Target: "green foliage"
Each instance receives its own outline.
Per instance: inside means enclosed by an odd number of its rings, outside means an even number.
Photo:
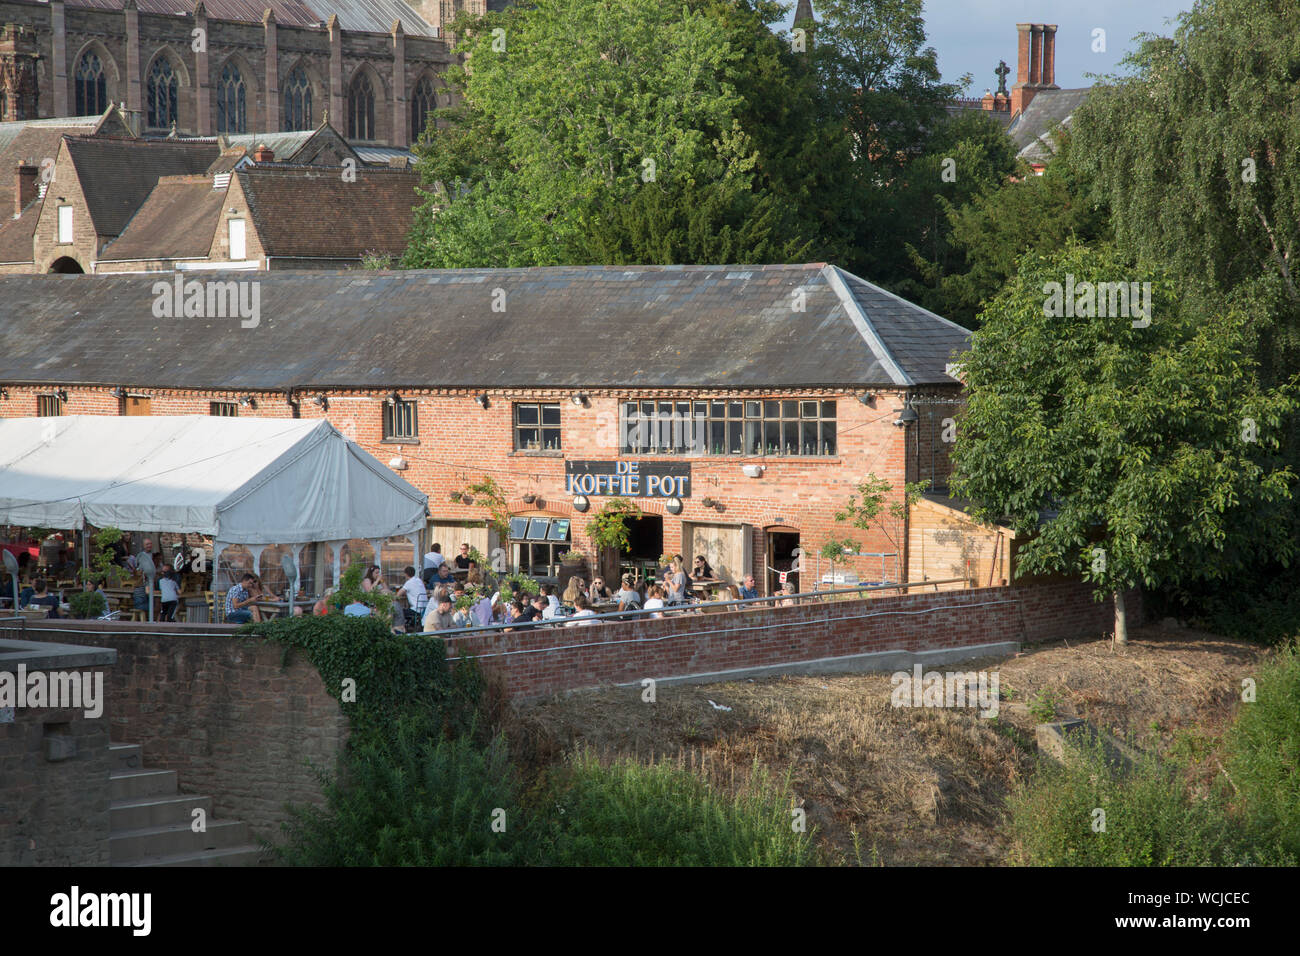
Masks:
[[[127,576],[125,571],[114,563],[115,553],[113,547],[123,539],[123,531],[110,526],[98,530],[92,539],[96,550],[89,555],[91,567],[80,570],[80,578],[97,584],[118,585]]]
[[[461,501],[468,497],[473,499],[476,504],[487,509],[489,515],[488,524],[504,542],[509,536],[510,513],[504,491],[491,476],[485,476],[478,481],[472,483],[459,491],[450,493],[453,501]],[[478,561],[480,569],[487,570],[481,554],[475,549],[471,549],[471,557]]]
[[[902,524],[906,520],[908,507],[916,501],[930,484],[929,480],[904,484],[903,500],[885,504],[893,487],[889,482],[872,473],[857,483],[857,493],[850,496],[847,506],[833,513],[834,521],[841,523],[848,523],[855,528],[868,531],[877,526],[896,545]],[[859,542],[847,538],[842,541],[831,540],[822,550],[821,555],[831,560],[837,560],[843,557],[843,548],[848,547],[855,552],[862,548]],[[887,526],[879,520],[882,513],[887,513],[893,520],[892,526]],[[831,546],[838,546],[833,555]]]
[[[333,614],[321,617],[311,616],[284,618],[244,625],[240,633],[275,641],[289,648],[302,648],[320,673],[326,689],[340,701],[340,707],[355,728],[392,727],[401,716],[414,713],[445,722],[452,730],[466,729],[473,717],[480,680],[475,662],[462,662],[453,670],[446,664],[444,642],[434,637],[394,635],[385,620],[376,616],[354,617]],[[355,701],[346,700],[345,688],[355,686]]]
[[[1058,695],[1049,688],[1042,688],[1029,703],[1028,708],[1030,714],[1039,724],[1053,721],[1057,715],[1056,706],[1058,702]]]
[[[1262,844],[1279,846],[1284,853],[1300,859],[1300,656],[1294,643],[1279,651],[1277,659],[1262,667],[1257,677],[1255,702],[1242,702],[1237,718],[1226,736],[1227,753],[1226,770],[1250,816],[1252,824],[1260,830]]]
[[[1010,827],[1017,841],[1016,862],[1036,866],[1209,866],[1241,862],[1242,831],[1229,813],[1222,795],[1194,796],[1176,770],[1160,765],[1154,758],[1143,757],[1128,775],[1112,766],[1100,740],[1093,744],[1070,744],[1065,765],[1042,761],[1038,772],[1009,798]],[[1093,830],[1102,823],[1094,811],[1104,811],[1104,832]]]
[[[68,602],[73,616],[82,619],[97,618],[107,613],[107,603],[104,594],[98,591],[82,592],[72,594]]]
[[[534,596],[540,593],[540,584],[529,575],[522,573],[514,573],[505,577],[505,580],[514,584],[516,592]]]
[[[954,493],[980,503],[974,514],[981,520],[1005,522],[1029,539],[1021,549],[1018,573],[1079,572],[1103,593],[1137,585],[1173,584],[1246,572],[1268,557],[1286,559],[1295,549],[1287,518],[1295,475],[1277,456],[1286,420],[1296,408],[1296,384],[1267,389],[1259,382],[1249,302],[1182,295],[1163,274],[1143,272],[1111,249],[1072,245],[1053,257],[1025,257],[1014,280],[987,310],[962,365],[969,399],[954,453]],[[1137,328],[1129,317],[1048,315],[1049,283],[1065,284],[1070,274],[1078,284],[1152,281],[1149,325]]]
[[[345,780],[324,778],[325,807],[299,807],[285,829],[290,839],[279,855],[282,863],[304,866],[448,866],[507,865],[526,854],[527,829],[513,811],[518,805],[518,790],[503,740],[497,738],[483,747],[467,736],[442,740],[425,720],[407,717],[398,721],[391,736],[371,734],[353,745]],[[504,823],[504,831],[494,832],[491,824],[498,809],[497,818]]]
[[[646,766],[627,760],[604,766],[591,754],[581,754],[556,774],[540,803],[547,823],[537,825],[543,861],[556,866],[802,866],[817,863],[812,834],[795,832],[788,783],[776,787],[756,768],[748,791],[735,798],[719,793],[693,773],[663,763]]]
[[[394,596],[376,590],[367,592],[360,586],[370,562],[353,562],[341,576],[336,593],[331,599],[331,605],[334,610],[338,611],[350,604],[358,602],[372,608],[372,615],[384,621],[391,621],[394,607]]]
[[[627,548],[630,542],[627,519],[638,517],[643,513],[635,503],[623,497],[614,497],[605,503],[587,525],[587,535],[597,549],[607,548],[621,551]]]

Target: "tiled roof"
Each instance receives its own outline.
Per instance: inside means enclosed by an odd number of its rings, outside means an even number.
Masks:
[[[1007,130],[1020,151],[1018,156],[1031,161],[1042,161],[1051,156],[1050,133],[1059,126],[1068,124],[1072,115],[1087,98],[1092,88],[1044,90],[1037,93]]]
[[[56,158],[62,138],[65,134],[84,135],[91,133],[99,118],[95,116],[89,125],[82,125],[73,120],[41,121],[0,123],[0,216],[11,217],[14,209],[15,169],[20,160],[39,167],[42,160]]]
[[[170,176],[160,179],[144,203],[132,218],[119,238],[106,245],[99,256],[102,261],[153,259],[202,258],[208,257],[214,233],[226,198],[226,189],[214,189],[212,176]]]
[[[970,333],[831,266],[817,264],[760,266],[604,266],[519,269],[317,272],[204,273],[206,281],[256,281],[260,308],[258,326],[244,329],[238,318],[156,318],[153,276],[20,276],[0,278],[0,321],[6,329],[6,348],[0,351],[0,383],[121,384],[162,387],[268,390],[294,387],[655,388],[883,387],[958,383],[941,371],[954,353],[968,349]]]
[[[127,223],[143,203],[162,176],[200,174],[219,156],[215,143],[191,143],[160,140],[148,141],[108,138],[68,138],[66,145],[76,170],[97,235],[119,236]]]
[[[312,27],[323,26],[332,14],[337,14],[342,30],[349,31],[388,33],[394,20],[400,20],[405,34],[437,37],[437,31],[409,6],[399,0],[205,0],[204,5],[209,19],[261,23],[264,11],[269,8],[273,10],[278,25]],[[138,10],[143,13],[174,15],[181,13],[193,15],[195,0],[137,0]],[[122,9],[124,0],[67,0],[67,6],[116,11]]]
[[[42,206],[40,200],[34,200],[27,205],[18,219],[8,218],[0,219],[0,263],[28,263],[33,261],[33,237]]]
[[[409,171],[363,168],[356,171],[355,181],[345,181],[339,169],[316,167],[253,167],[241,168],[236,173],[250,208],[252,220],[265,253],[270,256],[317,258],[355,258],[368,251],[401,256],[421,196],[415,191],[420,177]]]

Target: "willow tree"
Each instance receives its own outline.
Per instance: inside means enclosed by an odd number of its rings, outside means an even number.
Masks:
[[[1249,571],[1264,559],[1290,560],[1295,545],[1283,516],[1297,477],[1279,456],[1283,424],[1296,408],[1297,380],[1271,387],[1260,381],[1251,301],[1192,294],[1159,273],[1144,273],[1111,248],[1071,244],[1053,257],[1025,256],[1011,282],[984,313],[963,366],[969,400],[954,449],[954,494],[978,501],[977,518],[1010,524],[1024,539],[1017,575],[1058,572],[1078,575],[1115,601],[1117,643],[1126,643],[1124,591],[1135,586],[1183,585]]]

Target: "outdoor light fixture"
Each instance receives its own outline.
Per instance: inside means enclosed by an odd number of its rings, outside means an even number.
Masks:
[[[312,396],[311,402],[325,411],[328,411],[329,404],[327,396],[323,393],[319,393],[313,397]]]
[[[250,395],[243,395],[238,398],[238,405],[241,407],[257,408],[257,404],[255,398]]]
[[[709,497],[702,498],[702,505],[707,508],[713,508],[717,502],[713,498]]]
[[[68,392],[65,388],[60,388],[55,393],[61,402],[68,402]]]
[[[857,400],[862,404],[866,406],[874,406],[876,402],[876,396],[871,393],[864,393],[857,396]]]
[[[679,497],[674,496],[668,499],[666,503],[665,510],[670,514],[675,515],[680,514],[683,509],[683,503]]]
[[[895,426],[904,427],[919,420],[919,416],[914,408],[906,407],[898,411],[898,416],[893,423]]]
[[[571,398],[572,401],[575,406],[586,406],[588,398],[586,393],[579,392],[574,394]]]
[[[398,392],[394,391],[386,395],[385,402],[391,406],[395,406],[401,400]]]
[[[486,393],[482,393],[475,396],[473,400],[480,408],[486,409],[488,406],[488,397]]]
[[[760,465],[744,465],[742,468],[742,472],[746,477],[753,478],[758,478],[762,476],[764,472],[764,466]]]
[[[114,397],[120,399],[125,398],[127,393],[122,387],[115,387],[110,394]]]
[[[0,387],[0,399],[5,400],[9,399],[9,393],[7,388]]]
[[[579,495],[574,498],[572,503],[574,510],[580,513],[586,513],[590,506],[589,499],[584,495]]]
[[[398,449],[398,453],[396,457],[392,458],[388,464],[391,469],[398,471],[402,471],[408,469],[408,464],[407,460],[401,453],[401,447],[399,444]]]

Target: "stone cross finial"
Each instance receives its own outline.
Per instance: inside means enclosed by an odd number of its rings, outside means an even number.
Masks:
[[[1002,60],[994,71],[999,79],[998,93],[1004,95],[1008,94],[1006,86],[1006,76],[1011,72],[1004,60]]]

